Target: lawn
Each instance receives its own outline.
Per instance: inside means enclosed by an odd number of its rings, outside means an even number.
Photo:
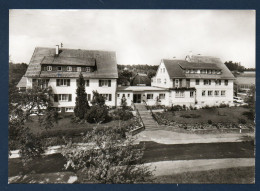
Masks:
[[[90,123],[73,123],[70,119],[74,116],[72,115],[65,115],[67,116],[63,116],[59,117],[58,123],[54,123],[54,127],[53,127],[47,131],[67,131],[68,131],[72,129],[79,129],[77,130],[84,129],[92,129],[93,127],[97,127],[97,126],[101,128],[112,127],[118,126],[124,122],[117,120],[113,120],[109,122],[100,124]],[[30,128],[33,133],[38,134],[36,133],[41,133],[46,131],[43,127],[41,127],[38,121],[38,117],[36,116],[31,116],[30,119],[30,121],[27,121],[25,125]]]
[[[246,124],[253,124],[253,121],[248,119],[247,117],[243,115],[244,112],[249,111],[249,109],[241,107],[228,107],[224,108],[215,108],[203,109],[195,110],[179,111],[175,111],[174,113],[170,111],[164,112],[161,114],[157,114],[155,115],[160,115],[164,118],[170,121],[173,121],[178,123],[187,124],[202,123],[206,123],[210,120],[214,123],[233,123],[237,124],[239,123],[239,119],[244,119],[246,122]]]
[[[255,167],[238,167],[236,168],[219,169],[215,170],[203,171],[192,172],[188,172],[166,176],[162,176],[156,177],[155,183],[167,183],[174,184],[172,183],[184,184],[188,183],[193,184],[191,183],[199,184],[203,183],[210,184],[251,184],[255,183]]]

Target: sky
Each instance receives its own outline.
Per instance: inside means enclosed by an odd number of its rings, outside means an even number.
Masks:
[[[255,67],[255,10],[42,10],[16,10],[14,9],[9,11],[9,54],[13,62],[18,63],[29,63],[35,47],[55,47],[55,45],[62,43],[64,48],[95,50],[107,50],[116,52],[118,64],[139,64],[158,65],[161,59],[184,59],[189,54],[219,57],[223,62],[228,61],[239,62],[246,67]]]

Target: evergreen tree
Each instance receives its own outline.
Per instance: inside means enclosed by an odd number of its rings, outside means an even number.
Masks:
[[[87,114],[87,110],[90,108],[88,103],[87,96],[87,95],[85,91],[85,82],[82,74],[80,73],[77,84],[78,86],[76,92],[77,98],[76,96],[76,101],[74,111],[75,116],[79,118],[80,119],[84,119],[85,115]]]

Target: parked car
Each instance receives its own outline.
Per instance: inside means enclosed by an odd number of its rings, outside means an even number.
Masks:
[[[236,103],[240,103],[240,104],[244,103],[244,100],[240,97],[233,97],[233,102]]]

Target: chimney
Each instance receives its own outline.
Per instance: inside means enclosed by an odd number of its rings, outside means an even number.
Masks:
[[[55,55],[59,55],[59,45],[56,45],[56,48]]]
[[[192,51],[190,51],[189,55],[190,59],[191,59],[193,55]]]

